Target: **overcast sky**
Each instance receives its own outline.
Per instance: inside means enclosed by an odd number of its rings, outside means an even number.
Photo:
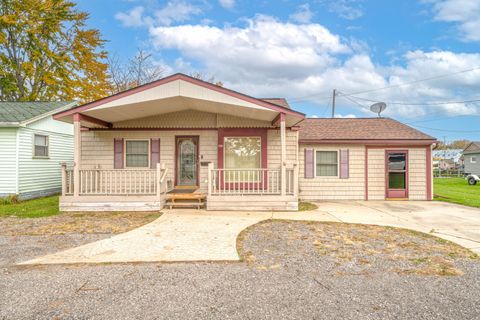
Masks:
[[[79,7],[91,14],[90,26],[100,29],[107,42],[107,51],[127,60],[139,48],[153,53],[155,62],[165,67],[165,75],[177,72],[189,73],[198,71],[222,81],[226,87],[259,97],[286,97],[294,108],[310,116],[325,117],[331,115],[331,96],[334,88],[340,92],[337,102],[337,117],[374,117],[367,107],[375,101],[385,101],[388,106],[385,115],[403,121],[442,140],[445,135],[448,140],[464,138],[480,140],[480,102],[471,101],[480,99],[480,0],[352,0],[280,1],[204,0],[195,1],[179,0],[166,1],[146,0],[80,0]]]

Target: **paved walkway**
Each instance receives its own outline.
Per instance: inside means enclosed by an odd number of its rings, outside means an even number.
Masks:
[[[52,254],[28,261],[20,264],[96,263],[121,262],[195,261],[235,261],[239,259],[236,249],[236,238],[241,231],[249,226],[270,218],[299,220],[328,221],[369,224],[406,228],[431,234],[455,242],[480,254],[480,210],[452,204],[437,202],[394,202],[380,201],[376,202],[352,201],[350,202],[320,202],[318,210],[307,212],[248,213],[244,212],[209,212],[201,210],[174,210],[168,211],[152,223],[123,234],[61,252]]]

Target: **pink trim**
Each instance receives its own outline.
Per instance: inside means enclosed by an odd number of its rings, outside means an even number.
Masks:
[[[281,124],[280,123],[285,121],[285,114],[283,113],[279,113],[272,121],[272,126],[277,127]]]
[[[371,146],[377,145],[382,146],[401,146],[405,145],[416,146],[421,146],[430,145],[436,142],[436,140],[400,140],[402,139],[396,140],[367,140],[357,139],[359,140],[351,139],[346,140],[339,139],[333,140],[311,139],[300,139],[299,142],[301,144],[363,144]]]
[[[90,123],[99,125],[107,128],[111,128],[112,126],[112,124],[108,122],[102,120],[89,116],[81,114],[78,114],[81,122],[82,121],[88,122]]]
[[[58,120],[63,117],[91,109],[115,100],[159,86],[168,83],[178,80],[181,80],[207,88],[236,98],[259,105],[272,110],[300,117],[301,119],[305,119],[305,114],[286,108],[265,101],[225,88],[197,79],[178,73],[138,87],[118,93],[114,95],[97,100],[62,112],[58,113],[53,116],[54,119]]]
[[[432,153],[431,146],[427,146],[429,147],[426,147],[426,154],[427,174],[426,176],[427,180],[427,188],[426,186],[427,192],[427,200],[432,200],[432,156],[431,158]]]
[[[223,170],[224,166],[224,137],[247,137],[256,136],[261,138],[261,168],[266,169],[268,166],[268,152],[267,143],[268,145],[267,129],[262,128],[248,129],[234,128],[229,129],[218,129],[218,143],[217,154],[218,168]],[[231,188],[231,184],[225,184],[222,178],[220,185],[227,189]],[[268,188],[265,184],[264,188]],[[249,187],[253,188],[252,185]]]
[[[385,150],[385,198],[391,198],[389,199],[400,198],[409,198],[409,167],[408,163],[409,159],[409,149],[405,150]],[[389,180],[388,173],[389,175],[388,162],[388,153],[405,153],[405,189],[401,191],[393,190],[389,190]]]

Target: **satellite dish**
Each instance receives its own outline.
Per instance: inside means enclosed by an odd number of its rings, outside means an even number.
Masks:
[[[370,106],[370,110],[373,112],[378,114],[378,117],[381,117],[381,112],[383,112],[386,108],[387,107],[386,103],[382,102],[378,102]]]

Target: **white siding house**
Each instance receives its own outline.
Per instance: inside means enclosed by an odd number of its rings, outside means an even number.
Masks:
[[[76,102],[0,102],[0,197],[11,195],[17,195],[22,199],[29,199],[61,192],[61,177],[60,162],[73,162],[73,129],[72,125],[54,120],[51,114],[68,109],[76,105]]]

